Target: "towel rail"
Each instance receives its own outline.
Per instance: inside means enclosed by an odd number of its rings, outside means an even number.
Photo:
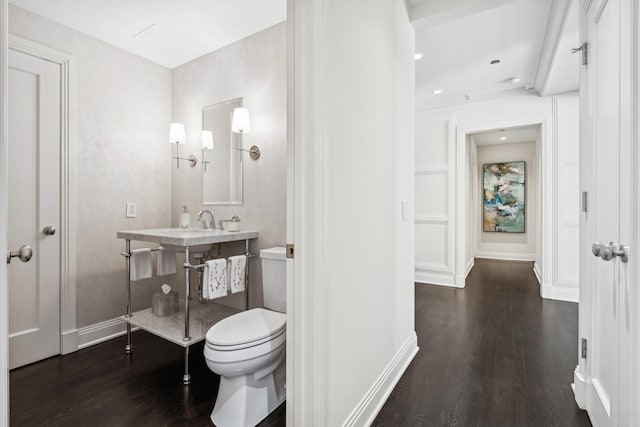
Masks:
[[[188,263],[185,262],[183,265],[184,268],[201,269],[205,267],[206,266],[206,262],[201,264],[197,264],[195,265]],[[244,255],[248,258],[252,258],[258,256],[255,254],[242,254]],[[221,258],[217,258],[215,259],[219,259]],[[227,261],[228,262],[229,262],[228,258]]]
[[[119,254],[126,257],[131,257],[133,252],[130,250],[126,251],[124,251]],[[155,252],[164,249],[161,247],[157,248],[153,248],[149,250],[152,252]]]

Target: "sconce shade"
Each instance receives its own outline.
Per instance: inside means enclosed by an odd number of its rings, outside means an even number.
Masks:
[[[232,132],[239,133],[247,133],[251,131],[251,128],[249,112],[246,108],[235,108],[233,113],[232,126]]]
[[[213,150],[214,148],[214,144],[213,135],[212,131],[208,130],[203,130],[202,133],[202,149],[209,150]]]
[[[179,123],[171,123],[170,128],[169,143],[176,144],[186,144],[186,139],[185,128],[183,124]]]

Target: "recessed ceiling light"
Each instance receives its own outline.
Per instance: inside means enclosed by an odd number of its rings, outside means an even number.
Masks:
[[[508,140],[507,139],[507,137],[505,136],[498,138],[502,141]]]
[[[495,59],[491,61],[490,60],[490,65],[492,65],[499,64],[501,61],[499,59]]]
[[[423,54],[421,53],[415,53],[414,56],[414,60],[419,60],[423,58]]]
[[[521,78],[516,76],[517,77],[513,77],[509,79],[509,82],[515,84],[519,83],[521,80]]]
[[[438,95],[443,93],[443,90],[441,89],[435,89],[437,90],[433,90],[432,92],[434,95]]]

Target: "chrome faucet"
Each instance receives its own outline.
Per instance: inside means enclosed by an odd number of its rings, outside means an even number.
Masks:
[[[197,220],[198,221],[202,221],[202,228],[206,229],[209,228],[212,230],[216,230],[216,223],[214,214],[212,210],[202,210],[198,213]],[[209,227],[207,227],[207,224],[203,217],[207,213],[210,217]]]

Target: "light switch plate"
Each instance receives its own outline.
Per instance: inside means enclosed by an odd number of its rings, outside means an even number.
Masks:
[[[137,213],[136,203],[134,202],[126,202],[126,218],[135,218]]]

